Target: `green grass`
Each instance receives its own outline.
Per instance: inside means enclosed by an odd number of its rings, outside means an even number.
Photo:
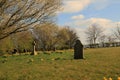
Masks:
[[[120,47],[116,47],[118,48],[104,48],[92,49],[88,49],[84,50],[84,58],[86,59],[80,60],[74,60],[73,57],[73,51],[65,51],[61,54],[57,53],[47,54],[40,53],[39,55],[35,56],[28,55],[14,56],[1,56],[0,59],[0,80],[103,80],[103,77],[108,77],[106,78],[112,77],[113,80],[117,80],[117,77],[120,76]]]

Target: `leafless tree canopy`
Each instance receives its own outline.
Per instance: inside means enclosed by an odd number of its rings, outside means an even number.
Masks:
[[[8,36],[14,33],[15,33],[27,30],[32,27],[33,27],[37,24],[41,24],[45,22],[51,21],[55,15],[55,12],[59,9],[60,5],[60,0],[0,0],[0,40],[3,39]]]
[[[120,26],[117,25],[117,26],[114,31],[114,35],[120,42]]]
[[[97,24],[93,24],[92,26],[88,27],[86,31],[85,32],[85,33],[87,37],[87,41],[91,44],[95,44],[97,39],[99,38],[97,37],[100,37],[103,31],[102,27],[101,27]]]

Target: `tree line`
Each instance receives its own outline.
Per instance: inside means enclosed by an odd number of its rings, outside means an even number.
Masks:
[[[86,41],[88,45],[86,45],[92,48],[99,47],[100,46],[105,47],[105,46],[107,47],[112,46],[116,46],[114,45],[119,46],[120,46],[120,27],[117,23],[117,26],[112,29],[114,30],[111,30],[111,34],[109,34],[109,35],[104,33],[104,31],[105,31],[103,27],[98,24],[93,24],[91,25],[87,28],[85,32],[86,36]]]
[[[32,51],[31,50],[33,41],[35,41],[37,45],[36,46],[36,50],[41,50],[46,51],[58,49],[69,49],[73,48],[74,43],[78,38],[78,37],[75,31],[69,27],[58,27],[55,22],[56,21],[57,11],[59,11],[61,8],[61,0],[0,0],[0,53],[8,52],[14,49],[16,49],[20,52]],[[87,28],[85,32],[88,44],[94,46],[98,43],[105,43],[107,42],[110,43],[118,41],[116,40],[120,41],[120,27],[118,26],[113,30],[113,34],[109,36],[104,34],[104,30],[101,26],[97,24],[94,24]]]
[[[26,43],[30,43],[32,40],[30,35],[32,34],[27,30],[34,29],[35,27],[35,26],[39,24],[40,25],[44,24],[48,22],[50,23],[54,23],[56,18],[57,11],[59,11],[61,7],[61,0],[0,0],[0,41],[1,47],[0,49],[2,49],[2,47],[6,47],[1,51],[5,51],[6,50],[5,48],[10,49],[8,48],[16,47],[20,49],[21,47],[20,45],[23,44],[22,46],[23,48],[23,46],[28,48],[31,47],[31,46]],[[24,38],[21,38],[24,36],[29,41],[25,42]],[[17,46],[16,44],[20,43]],[[17,35],[17,39],[16,37]]]
[[[0,0],[0,46],[0,53],[11,53],[13,49],[14,50],[18,50],[16,51],[21,52],[31,51],[33,41],[35,41],[37,45],[36,46],[36,50],[46,50],[44,51],[59,49],[71,49],[73,46],[76,39],[78,39],[78,36],[77,36],[75,31],[72,29],[68,27],[61,28],[56,25],[56,20],[57,10],[58,12],[61,8],[61,4],[62,4],[61,0]]]
[[[42,50],[40,51],[48,51],[53,50],[53,51],[57,49],[63,50],[64,49],[72,49],[75,43],[75,42],[78,38],[77,34],[76,34],[75,30],[67,26],[65,27],[59,27],[55,24],[51,23],[45,23],[47,24],[37,25],[36,25],[34,29],[29,30],[22,32],[11,35],[8,37],[0,41],[0,45],[3,45],[0,47],[1,51],[8,52],[10,53],[11,50],[15,49],[19,50],[17,51],[21,53],[24,52],[31,52],[32,48],[33,45],[32,44],[34,40],[36,43],[36,50],[38,51]]]

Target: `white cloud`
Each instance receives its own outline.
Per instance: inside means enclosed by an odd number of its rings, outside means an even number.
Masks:
[[[112,28],[115,23],[108,19],[102,18],[88,18],[90,19],[86,19],[82,20],[78,19],[72,23],[77,26],[83,26],[87,27],[93,24],[99,24],[101,27],[106,28]]]
[[[63,9],[64,7],[63,12],[68,13],[78,12],[81,11],[91,3],[91,0],[64,0],[64,2]]]
[[[93,24],[97,24],[102,28],[104,29],[104,34],[110,35],[111,34],[111,30],[116,26],[116,22],[114,22],[108,19],[102,18],[89,18],[91,19],[87,19],[82,21],[78,21],[74,22],[74,25],[81,27],[84,26],[84,28],[86,28],[92,25]]]
[[[98,24],[103,27],[106,28],[112,28],[114,23],[114,22],[111,21],[111,20],[103,18],[93,18],[85,19],[84,20],[85,16],[80,14],[81,15],[73,16],[70,18],[74,20],[72,24],[76,25],[77,26],[82,26],[87,27],[93,24]]]
[[[80,14],[81,15],[76,15],[71,17],[71,18],[73,21],[70,20],[70,22],[66,22],[65,25],[68,25],[75,28],[78,35],[82,41],[84,43],[85,43],[85,39],[84,30],[87,30],[85,29],[93,24],[98,24],[102,27],[104,28],[105,32],[105,34],[110,35],[108,34],[112,34],[111,31],[115,26],[116,28],[116,26],[118,22],[113,22],[112,20],[104,18],[94,18],[96,17],[89,18],[87,19],[84,15]],[[87,7],[89,7],[93,9],[93,10],[97,9],[95,10],[100,10],[105,8],[111,5],[112,4],[117,4],[119,2],[120,4],[120,0],[64,0],[64,4],[63,6],[64,10],[63,8],[63,13],[75,13],[79,12],[83,10]],[[90,17],[89,15],[88,17]]]
[[[80,37],[81,42],[84,44],[86,44],[86,40],[85,33],[84,33],[87,28],[88,27],[92,25],[93,24],[98,24],[102,29],[103,27],[104,33],[104,34],[108,36],[112,34],[112,30],[118,25],[116,24],[120,24],[120,22],[114,22],[111,20],[104,18],[95,18],[83,19],[79,18],[76,16],[74,20],[72,20],[74,21],[66,24],[72,26],[75,28],[75,29],[77,33],[78,37]],[[74,17],[73,15],[72,19]]]
[[[86,42],[85,37],[84,31],[85,33],[85,29],[79,28],[80,27],[76,27],[74,28],[77,34],[77,35],[83,44],[87,43]]]
[[[91,6],[94,6],[91,8],[98,10],[99,10],[103,9],[111,4],[114,4],[119,2],[120,4],[120,1],[118,0],[63,0],[63,10],[60,12],[65,13],[74,13],[79,12],[83,10],[91,4]]]
[[[84,19],[84,15],[81,15],[81,14],[77,16],[73,16],[71,19],[77,20],[78,19]]]
[[[90,24],[95,24],[93,23],[98,24],[102,27],[101,28],[105,29],[104,30],[104,34],[111,35],[111,30],[114,26],[115,28],[115,23],[108,19],[100,18],[92,18],[88,20],[92,23]]]

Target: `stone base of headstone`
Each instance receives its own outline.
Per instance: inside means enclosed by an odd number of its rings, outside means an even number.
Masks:
[[[83,59],[83,57],[79,57],[82,55],[76,55],[75,54],[74,59]]]
[[[37,52],[35,51],[30,54],[32,55],[37,55]]]

